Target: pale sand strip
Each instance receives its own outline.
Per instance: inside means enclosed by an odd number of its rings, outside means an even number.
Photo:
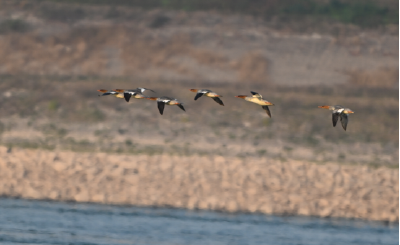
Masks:
[[[114,204],[123,204],[147,206],[167,206],[194,209],[207,209],[234,212],[259,212],[269,214],[308,215],[327,217],[342,217],[389,221],[399,221],[399,174],[398,169],[379,168],[375,169],[364,166],[351,166],[332,164],[320,165],[298,161],[282,162],[265,158],[240,159],[236,158],[193,156],[178,156],[160,155],[156,156],[138,155],[110,155],[102,153],[51,152],[39,150],[13,149],[12,153],[6,153],[6,148],[0,147],[0,195],[5,196],[38,199],[65,200]]]

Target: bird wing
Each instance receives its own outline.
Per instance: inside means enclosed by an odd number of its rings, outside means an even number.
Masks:
[[[213,100],[219,104],[223,106],[224,106],[223,102],[222,101],[219,97],[212,97]]]
[[[106,92],[100,95],[98,96],[103,96],[115,94],[115,92]]]
[[[196,100],[202,96],[203,96],[204,93],[200,92],[198,92],[195,97],[194,100]]]
[[[262,96],[258,93],[253,91],[250,92],[253,94],[253,97],[258,98],[260,98],[261,100]]]
[[[343,113],[341,114],[340,115],[340,119],[343,129],[346,131],[347,126],[348,122],[348,118],[347,114]]]
[[[184,111],[185,111],[185,110],[182,104],[177,104],[178,107]]]
[[[262,106],[262,107],[266,112],[269,117],[271,117],[271,113],[268,106]]]
[[[127,103],[128,101],[129,103],[130,97],[131,99],[132,94],[128,92],[124,92],[124,97]]]
[[[341,114],[337,112],[333,112],[332,115],[333,128],[334,127],[335,127],[337,123],[338,119],[340,115]]]
[[[165,103],[161,101],[159,101],[157,102],[159,111],[161,115],[163,115],[164,107],[165,107]]]
[[[135,89],[139,92],[142,93],[147,90],[154,92],[156,92],[150,89],[144,88],[138,87],[140,88]]]

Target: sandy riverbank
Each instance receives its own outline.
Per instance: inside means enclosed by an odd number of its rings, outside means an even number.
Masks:
[[[263,158],[244,159],[237,158],[158,155],[154,156],[140,155],[110,155],[98,153],[52,152],[39,150],[13,149],[9,154],[3,146],[0,150],[0,196],[53,200],[151,206],[167,206],[194,209],[207,209],[234,212],[259,212],[269,214],[308,215],[327,217],[343,217],[387,221],[398,221],[399,213],[399,178],[398,169],[381,168],[375,169],[364,166],[351,166],[332,164],[320,165],[297,161],[282,162]]]

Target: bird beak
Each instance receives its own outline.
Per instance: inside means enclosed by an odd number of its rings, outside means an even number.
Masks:
[[[247,97],[244,95],[237,95],[239,96],[235,96],[235,97],[244,99],[245,98]]]
[[[195,89],[190,89],[191,92],[197,92],[199,90]]]
[[[329,106],[323,105],[325,106],[318,106],[318,108],[329,109]]]
[[[157,97],[146,97],[146,99],[153,100],[157,100]]]

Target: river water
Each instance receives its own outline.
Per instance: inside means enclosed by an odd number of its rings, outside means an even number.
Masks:
[[[137,207],[38,201],[16,199],[0,198],[0,244],[77,244],[81,245],[104,244],[158,244],[163,245],[194,244],[199,245],[218,244],[269,244],[273,245],[294,244],[300,245],[329,244],[358,244],[362,245],[373,244],[399,244],[399,225],[343,219],[327,219],[307,217],[285,217],[269,216],[258,214],[230,214],[206,211],[191,211],[179,209]]]

